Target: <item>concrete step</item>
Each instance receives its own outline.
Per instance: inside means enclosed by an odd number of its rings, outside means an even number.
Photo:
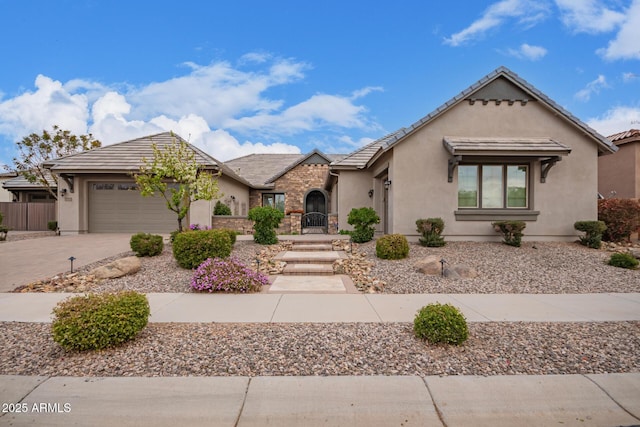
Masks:
[[[331,243],[308,243],[293,243],[293,251],[332,251],[333,247]]]
[[[314,276],[329,276],[334,274],[332,264],[318,264],[304,263],[296,264],[288,263],[285,267],[282,274],[286,276],[291,275]]]
[[[293,264],[299,263],[300,264],[332,264],[333,262],[341,257],[339,253],[334,251],[287,251],[279,254],[274,257],[274,260],[282,261]]]

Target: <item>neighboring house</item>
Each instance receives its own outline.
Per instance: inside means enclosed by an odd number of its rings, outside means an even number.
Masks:
[[[13,172],[6,172],[4,173],[0,173],[0,202],[10,202],[14,201],[14,195],[8,190],[4,188],[3,183],[17,176],[17,173]]]
[[[605,198],[615,197],[622,198],[632,198],[636,199],[640,198],[640,130],[636,129],[630,129],[630,130],[612,135],[607,138],[618,147],[618,152],[610,156],[605,156],[598,159],[598,192]]]
[[[13,196],[8,201],[21,202],[35,202],[54,203],[56,200],[44,186],[40,182],[33,183],[28,180],[21,174],[12,173],[14,176],[2,182],[2,188],[9,192]],[[55,181],[48,172],[45,172],[45,177],[54,193],[57,189],[57,185]],[[1,201],[6,201],[8,200],[0,200]]]
[[[140,170],[144,158],[153,159],[152,145],[156,144],[160,148],[181,137],[168,132],[158,134],[110,145],[52,160],[45,163],[48,168],[59,176],[58,225],[62,234],[96,232],[121,232],[125,233],[146,232],[156,232],[167,233],[177,229],[177,215],[169,210],[163,197],[142,197],[137,189],[133,175]],[[234,173],[220,162],[195,147],[190,146],[195,153],[197,162],[206,170],[222,174],[218,179],[220,191],[227,195],[235,195],[236,201],[241,205],[247,206],[249,202],[248,182]],[[182,224],[197,223],[207,225],[211,223],[211,203],[207,201],[196,201],[191,207],[188,218]]]
[[[531,240],[573,240],[577,237],[573,225],[577,220],[596,220],[597,214],[598,156],[617,151],[610,142],[506,67],[500,67],[414,124],[377,140],[331,165],[332,173],[339,175],[332,191],[337,193],[339,228],[348,228],[346,220],[351,207],[372,206],[382,218],[378,231],[382,233],[397,233],[417,237],[415,222],[418,218],[439,217],[445,221],[444,233],[448,240],[493,240],[499,237],[490,224],[497,220],[521,220],[526,222],[525,237]]]

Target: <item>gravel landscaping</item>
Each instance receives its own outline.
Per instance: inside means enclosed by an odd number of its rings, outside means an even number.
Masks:
[[[566,323],[470,323],[470,339],[460,347],[430,345],[415,338],[410,323],[377,324],[149,324],[135,340],[119,347],[95,352],[67,352],[52,340],[50,324],[6,322],[0,324],[0,374],[83,376],[175,376],[344,375],[488,375],[640,372],[640,322]],[[444,248],[426,248],[412,244],[409,259],[394,261],[379,260],[375,256],[375,243],[371,242],[357,247],[373,264],[371,275],[386,282],[385,293],[574,293],[597,292],[640,292],[640,271],[629,271],[605,265],[610,253],[585,248],[573,243],[526,243],[519,249],[496,243],[449,242]],[[145,292],[188,292],[192,272],[178,267],[168,247],[160,256],[142,259],[142,269],[134,275],[105,281],[92,287],[92,291],[134,290]],[[452,279],[423,275],[414,269],[415,262],[428,255],[444,258],[450,265],[464,263],[477,270],[479,277],[472,279]],[[235,243],[233,255],[248,265],[263,248],[246,240]],[[80,269],[81,274],[116,258],[133,255],[128,252]]]
[[[374,262],[370,275],[385,282],[384,293],[402,294],[413,293],[544,293],[552,294],[575,293],[640,292],[640,270],[628,270],[610,266],[605,263],[611,254],[607,251],[590,249],[576,243],[523,243],[522,247],[516,248],[499,243],[451,242],[440,248],[428,248],[411,243],[409,257],[403,260],[382,260],[375,257],[375,241],[358,246],[357,250],[367,254],[366,259]],[[137,274],[116,279],[105,280],[91,290],[97,291],[109,291],[125,289],[143,292],[190,292],[189,282],[193,272],[178,267],[168,246],[160,256],[142,258],[142,268]],[[448,265],[465,264],[475,269],[479,276],[473,279],[451,278],[424,275],[414,268],[414,264],[428,255],[433,255],[445,259]],[[249,241],[237,241],[232,255],[249,265],[264,247]],[[107,260],[83,268],[79,271],[86,272],[98,264],[105,264]],[[126,253],[118,257],[134,254]]]
[[[634,372],[640,371],[640,322],[588,323],[471,323],[469,340],[461,346],[435,346],[414,338],[410,324],[149,324],[136,339],[119,347],[95,352],[66,352],[51,339],[50,324],[9,322],[0,327],[0,374],[63,376],[196,376],[369,375],[465,375],[572,374]]]

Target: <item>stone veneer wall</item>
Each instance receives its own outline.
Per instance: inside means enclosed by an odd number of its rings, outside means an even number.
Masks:
[[[274,183],[274,188],[269,190],[250,190],[250,208],[262,205],[262,193],[285,193],[285,213],[294,210],[304,210],[304,196],[309,189],[323,189],[329,173],[329,165],[323,164],[302,164],[297,166],[278,179]],[[331,203],[329,197],[326,204]],[[331,211],[329,205],[327,211]]]
[[[253,221],[247,219],[247,217],[239,216],[233,216],[213,215],[212,218],[212,228],[220,228],[231,229],[242,233],[243,234],[252,234],[253,226]]]

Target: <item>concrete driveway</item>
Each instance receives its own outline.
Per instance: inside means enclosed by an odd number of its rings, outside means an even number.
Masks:
[[[129,241],[132,234],[83,234],[85,235],[61,236],[55,236],[14,241],[0,242],[0,292],[6,292],[11,291],[18,286],[27,284],[34,281],[51,277],[63,272],[69,271],[70,265],[69,257],[75,257],[74,269],[130,250]]]

